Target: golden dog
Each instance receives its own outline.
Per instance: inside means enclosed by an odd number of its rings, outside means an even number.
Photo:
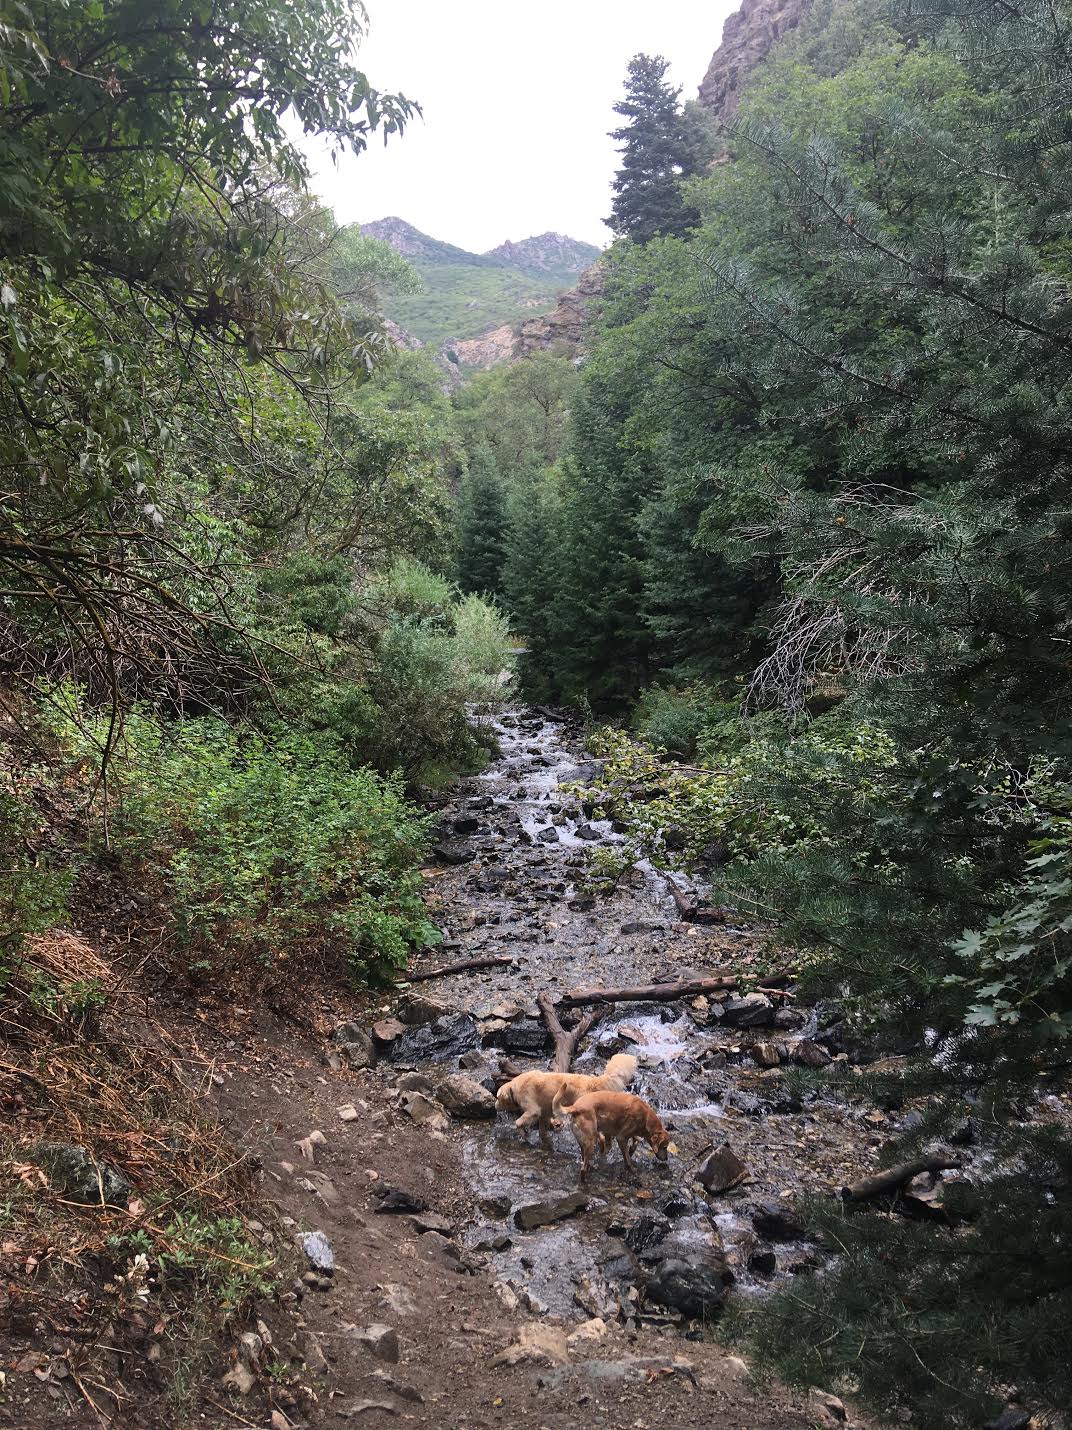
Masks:
[[[605,1154],[610,1140],[616,1141],[622,1153],[625,1170],[632,1170],[631,1154],[638,1140],[647,1141],[658,1161],[665,1162],[670,1152],[675,1151],[668,1132],[653,1109],[638,1096],[619,1091],[597,1091],[580,1096],[571,1107],[563,1107],[564,1115],[570,1118],[573,1132],[582,1152],[581,1180],[585,1181],[593,1152],[598,1148]]]
[[[592,1075],[535,1071],[523,1073],[502,1086],[497,1093],[497,1105],[500,1111],[520,1111],[515,1126],[526,1139],[530,1127],[537,1123],[541,1145],[546,1149],[550,1147],[550,1129],[558,1123],[552,1121],[553,1114],[561,1111],[587,1093],[605,1090],[621,1092],[630,1084],[636,1072],[637,1059],[627,1054],[617,1054],[609,1060],[602,1075]]]

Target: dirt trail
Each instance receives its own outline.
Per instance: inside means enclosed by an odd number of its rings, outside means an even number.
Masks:
[[[872,1164],[880,1129],[844,1125],[850,1112],[831,1105],[802,1106],[784,1093],[780,1071],[758,1069],[748,1052],[751,1041],[780,1038],[785,1052],[814,1032],[814,1019],[768,1007],[757,1028],[744,1028],[709,1003],[617,1007],[604,1018],[583,1049],[578,1068],[600,1068],[610,1052],[627,1047],[641,1059],[638,1087],[670,1124],[679,1154],[665,1175],[644,1155],[636,1179],[623,1178],[616,1160],[594,1175],[586,1211],[535,1231],[520,1231],[512,1219],[519,1206],[578,1191],[578,1151],[568,1131],[558,1131],[550,1154],[520,1143],[509,1120],[442,1120],[433,1104],[442,1078],[460,1070],[494,1088],[503,1056],[519,1065],[545,1066],[549,1046],[533,1000],[586,983],[645,983],[709,971],[748,959],[760,936],[750,928],[699,928],[680,922],[662,880],[647,876],[594,906],[575,891],[587,845],[615,836],[563,796],[562,785],[590,774],[556,721],[524,709],[503,717],[501,757],[444,811],[438,868],[429,877],[432,904],[449,938],[422,966],[483,954],[512,953],[516,964],[413,985],[408,1028],[370,1067],[349,1068],[328,1042],[267,1019],[220,1044],[218,1062],[223,1110],[244,1144],[256,1152],[288,1233],[322,1230],[335,1253],[334,1275],[301,1289],[299,1333],[280,1316],[274,1350],[316,1394],[313,1401],[279,1385],[272,1402],[292,1423],[320,1426],[350,1419],[362,1425],[680,1427],[717,1423],[727,1430],[788,1430],[825,1422],[808,1399],[782,1391],[752,1393],[737,1361],[670,1306],[643,1299],[643,1288],[672,1261],[705,1267],[733,1284],[730,1295],[759,1294],[772,1280],[806,1271],[813,1249],[796,1240],[786,1198],[803,1187],[832,1187]],[[348,1019],[365,1029],[405,1005],[405,996],[343,998],[311,992],[303,1017],[324,1034]],[[743,1186],[708,1203],[691,1181],[705,1148],[728,1140],[750,1171]],[[494,1363],[502,1350],[535,1333],[545,1348],[544,1362]],[[419,1215],[381,1212],[387,1187],[427,1206]],[[433,1098],[430,1121],[415,1121],[424,1111],[420,1088]],[[237,1401],[234,1410],[258,1425],[251,1402]],[[323,1133],[322,1146],[298,1146],[312,1132]]]

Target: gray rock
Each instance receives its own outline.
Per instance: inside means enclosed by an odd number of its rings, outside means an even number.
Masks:
[[[522,1230],[529,1231],[571,1217],[587,1209],[590,1199],[585,1193],[574,1193],[568,1195],[520,1206],[514,1213],[514,1223]]]
[[[575,828],[575,837],[585,841],[598,841],[603,837],[601,832],[589,823],[582,823]]]
[[[395,1045],[394,1055],[398,1061],[409,1062],[437,1061],[458,1056],[464,1051],[478,1047],[481,1041],[481,1031],[471,1014],[459,1012],[445,1015],[412,1030]]]
[[[536,833],[535,837],[538,842],[547,845],[560,843],[560,836],[558,830],[553,826],[548,826],[541,829]]]
[[[431,1130],[444,1132],[450,1124],[442,1105],[419,1092],[409,1092],[402,1095],[402,1106],[411,1119],[416,1123]]]
[[[108,1163],[96,1161],[86,1149],[78,1144],[45,1141],[38,1144],[34,1152],[34,1160],[46,1173],[53,1188],[63,1193],[68,1199],[81,1203],[125,1207],[130,1199],[133,1189],[122,1173]]]
[[[726,1022],[738,1028],[767,1026],[772,1024],[775,1010],[772,1001],[763,994],[754,992],[741,996],[730,997],[723,1002],[723,1011]]]
[[[383,1323],[374,1323],[364,1328],[355,1328],[354,1339],[367,1348],[376,1358],[391,1363],[398,1363],[400,1358],[400,1347],[397,1332],[391,1327]]]
[[[436,1092],[437,1099],[452,1117],[459,1119],[486,1119],[496,1117],[496,1097],[478,1082],[463,1074],[454,1074],[443,1079],[438,1085]]]
[[[376,1214],[424,1213],[427,1209],[427,1204],[424,1200],[401,1189],[384,1187],[379,1194],[379,1203],[374,1209]]]
[[[829,1051],[816,1042],[804,1038],[791,1048],[792,1060],[804,1066],[811,1068],[824,1067],[832,1061]]]
[[[714,1316],[722,1306],[731,1277],[724,1266],[694,1264],[680,1260],[667,1260],[660,1264],[644,1290],[649,1300],[696,1319],[704,1319]]]
[[[474,857],[476,851],[465,845],[454,842],[445,842],[434,846],[433,851],[436,858],[442,865],[457,866],[470,862]]]
[[[449,1219],[437,1213],[428,1211],[420,1211],[412,1214],[410,1219],[416,1230],[420,1233],[433,1231],[445,1237],[451,1237],[454,1233],[454,1226]]]
[[[398,1019],[409,1028],[431,1023],[447,1015],[450,1011],[447,1006],[418,992],[409,992],[399,1003],[396,1011]]]
[[[805,1229],[790,1207],[773,1201],[764,1203],[757,1207],[752,1216],[752,1224],[759,1235],[770,1241],[777,1242],[799,1240],[805,1236]]]
[[[376,1058],[376,1049],[371,1037],[355,1022],[345,1022],[332,1033],[332,1040],[341,1055],[351,1068],[358,1069],[374,1065]]]
[[[434,1090],[433,1084],[430,1078],[419,1072],[411,1071],[403,1074],[399,1077],[395,1085],[399,1092],[418,1092],[427,1096],[432,1094]]]
[[[402,1399],[419,1404],[423,1404],[424,1398],[419,1389],[408,1383],[400,1381],[387,1370],[374,1370],[369,1377],[383,1385],[386,1390]]]
[[[747,1167],[733,1151],[729,1144],[724,1142],[710,1154],[696,1172],[696,1178],[708,1192],[715,1194],[726,1191],[740,1184],[747,1176]]]
[[[320,1274],[330,1274],[334,1272],[336,1264],[335,1254],[328,1238],[323,1231],[317,1230],[295,1234],[294,1240],[304,1253],[311,1267]]]

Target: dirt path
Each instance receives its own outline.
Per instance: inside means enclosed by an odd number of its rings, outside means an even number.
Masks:
[[[434,1104],[441,1081],[460,1070],[494,1088],[502,1059],[545,1066],[548,1044],[534,1004],[536,994],[592,982],[645,983],[746,961],[759,936],[749,929],[699,929],[679,921],[661,880],[643,879],[595,907],[575,892],[586,846],[614,836],[564,799],[560,785],[584,774],[557,723],[522,710],[503,721],[503,756],[445,811],[440,863],[428,883],[449,943],[424,965],[487,953],[516,955],[515,965],[414,985],[414,999],[311,995],[303,1017],[326,1034],[348,1019],[365,1029],[401,1008],[410,1024],[371,1066],[353,1069],[326,1038],[304,1038],[276,1022],[245,1028],[220,1048],[221,1103],[243,1143],[259,1156],[286,1235],[322,1230],[335,1254],[334,1274],[289,1293],[301,1296],[299,1328],[280,1316],[274,1350],[294,1375],[271,1391],[278,1424],[328,1425],[347,1418],[364,1425],[685,1427],[706,1424],[762,1430],[826,1423],[816,1406],[782,1391],[753,1394],[738,1362],[672,1306],[645,1299],[644,1288],[673,1260],[734,1282],[733,1294],[759,1294],[772,1280],[806,1271],[813,1251],[795,1237],[787,1198],[802,1187],[831,1187],[871,1162],[880,1129],[846,1125],[847,1109],[796,1103],[781,1087],[781,1071],[759,1069],[748,1051],[753,1041],[779,1038],[785,1054],[816,1030],[804,1015],[765,1009],[757,1027],[740,1027],[731,1005],[624,1006],[607,1015],[582,1053],[580,1067],[599,1068],[610,1051],[629,1047],[641,1060],[639,1087],[671,1124],[679,1154],[666,1176],[645,1159],[633,1181],[614,1163],[594,1176],[588,1209],[538,1230],[520,1231],[512,1219],[520,1206],[577,1192],[578,1160],[572,1137],[560,1130],[553,1153],[521,1145],[509,1122],[443,1118]],[[749,1169],[746,1184],[710,1205],[691,1181],[704,1149],[727,1140]],[[385,1189],[403,1192],[420,1213],[383,1213]],[[521,1341],[531,1348],[513,1365],[495,1359]],[[252,1400],[232,1402],[251,1424],[253,1415]]]

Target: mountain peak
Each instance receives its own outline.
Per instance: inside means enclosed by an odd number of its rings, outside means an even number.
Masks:
[[[553,231],[548,231],[516,242],[508,240],[487,252],[484,256],[525,270],[577,275],[590,266],[600,252],[595,246]]]

